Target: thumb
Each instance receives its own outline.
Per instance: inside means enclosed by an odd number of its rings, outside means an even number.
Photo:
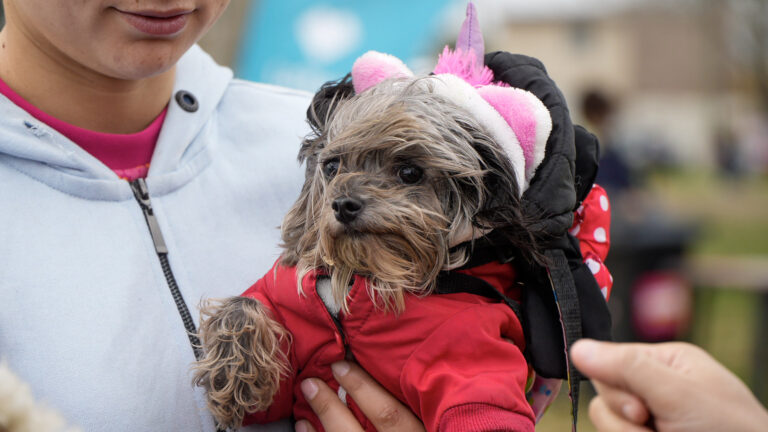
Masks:
[[[659,383],[669,384],[679,379],[678,374],[670,367],[653,353],[650,345],[638,344],[602,342],[586,339],[582,339],[574,344],[571,350],[571,356],[576,367],[586,376],[609,386],[626,391],[648,401],[657,401],[665,399],[669,392],[668,387]]]

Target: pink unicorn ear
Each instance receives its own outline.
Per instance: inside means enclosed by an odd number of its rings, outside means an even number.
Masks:
[[[525,189],[532,178],[537,168],[543,159],[545,154],[546,142],[552,129],[552,122],[549,112],[544,104],[536,96],[525,90],[516,88],[488,85],[477,89],[483,99],[491,105],[504,119],[514,132],[522,149],[525,162]]]
[[[369,51],[355,61],[352,68],[352,80],[355,91],[358,94],[389,78],[409,78],[414,76],[408,67],[399,59],[394,56],[374,51]]]

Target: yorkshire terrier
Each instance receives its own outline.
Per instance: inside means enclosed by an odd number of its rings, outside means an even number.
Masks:
[[[299,156],[307,162],[307,178],[300,197],[281,225],[284,251],[279,264],[255,291],[289,291],[234,298],[206,305],[200,331],[206,357],[198,363],[195,382],[208,390],[209,405],[221,425],[238,426],[246,413],[269,410],[283,382],[295,384],[299,370],[322,373],[306,364],[320,361],[326,365],[350,353],[384,385],[399,380],[400,374],[384,378],[375,372],[378,368],[363,358],[390,363],[393,347],[379,346],[378,359],[369,345],[362,348],[371,352],[357,352],[353,329],[341,329],[348,339],[335,358],[318,360],[311,351],[321,351],[321,340],[312,341],[308,326],[328,326],[328,318],[316,323],[304,322],[303,310],[313,305],[329,309],[336,323],[344,328],[352,315],[374,311],[378,326],[389,326],[390,337],[409,330],[400,324],[422,312],[424,321],[433,321],[424,328],[411,324],[422,333],[406,345],[409,356],[446,316],[429,316],[430,298],[443,300],[448,296],[431,296],[441,272],[463,266],[469,258],[473,240],[491,231],[502,236],[527,260],[537,260],[535,241],[522,214],[519,201],[521,186],[508,156],[466,109],[435,91],[435,78],[391,79],[346,100],[338,100],[351,93],[348,81],[324,88],[314,104],[316,135],[306,140]],[[517,343],[501,351],[513,382],[501,381],[517,388],[518,400],[523,394],[527,370],[519,349],[524,345],[521,332],[496,330],[499,343],[505,335]],[[502,326],[519,326],[511,310],[501,304]],[[448,308],[452,316],[478,300],[467,300]],[[490,350],[490,343],[469,345],[469,349]],[[364,284],[363,293],[354,292],[359,280]],[[377,338],[359,337],[364,346]],[[445,326],[443,337],[456,337]],[[515,408],[527,415],[524,405]],[[365,295],[370,303],[359,304]],[[397,395],[406,392],[389,388]]]
[[[298,159],[306,163],[306,178],[300,196],[281,224],[284,253],[269,273],[241,296],[202,304],[200,332],[205,357],[196,363],[194,382],[207,390],[208,405],[221,427],[238,427],[244,422],[268,422],[292,415],[312,421],[316,429],[323,430],[298,388],[302,379],[316,376],[344,395],[330,373],[330,363],[351,357],[418,415],[429,430],[472,430],[478,423],[496,430],[533,430],[534,415],[524,395],[530,372],[522,353],[526,341],[516,312],[504,302],[460,291],[440,291],[447,274],[456,275],[459,285],[476,278],[505,296],[516,297],[515,270],[511,263],[487,262],[469,266],[476,243],[489,238],[500,239],[521,264],[541,261],[530,225],[521,209],[520,198],[540,160],[552,124],[545,106],[530,93],[493,83],[492,74],[470,50],[457,52],[444,51],[434,75],[416,79],[395,57],[370,52],[356,62],[351,77],[323,87],[316,95],[307,114],[314,133],[303,142]],[[349,406],[367,429],[373,430],[350,399]]]

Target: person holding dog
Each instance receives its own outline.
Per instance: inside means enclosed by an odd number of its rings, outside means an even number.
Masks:
[[[298,194],[304,175],[295,158],[301,139],[309,130],[304,121],[311,94],[239,81],[194,45],[228,5],[228,0],[129,1],[3,0],[6,24],[0,31],[0,297],[0,356],[39,402],[58,412],[66,423],[91,431],[185,430],[215,431],[214,422],[206,410],[202,389],[193,389],[189,368],[196,354],[187,332],[196,325],[196,303],[203,297],[228,295],[263,275],[278,255],[279,230],[275,229]],[[374,411],[397,403],[385,391],[345,380],[361,406],[368,407],[372,423],[384,430],[393,420]],[[291,431],[293,425],[283,422],[246,430]],[[410,418],[405,430],[415,430],[418,420],[408,411],[397,410],[398,419]],[[39,424],[41,410],[27,413],[31,421],[17,424]],[[362,378],[374,384],[357,366],[346,378]]]
[[[309,94],[234,80],[230,70],[219,66],[194,43],[210,28],[228,4],[228,0],[3,0],[7,22],[0,35],[0,261],[0,358],[29,385],[34,396],[59,411],[66,421],[90,431],[141,431],[154,430],[215,431],[214,421],[206,409],[202,390],[193,388],[189,369],[196,355],[196,304],[204,297],[220,297],[251,283],[265,272],[278,255],[279,232],[276,227],[300,190],[304,174],[295,159],[301,137],[309,131],[304,122]],[[262,430],[292,430],[285,422]]]

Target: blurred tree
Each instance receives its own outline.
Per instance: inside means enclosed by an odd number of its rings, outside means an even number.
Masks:
[[[768,0],[725,0],[733,19],[730,31],[730,35],[734,57],[740,67],[744,68],[749,83],[754,89],[758,102],[764,113],[768,114]]]
[[[768,113],[768,0],[742,0],[735,2],[741,10],[745,31],[744,37],[746,66],[751,69],[752,78],[758,94],[760,104],[764,112]]]
[[[768,0],[751,0],[755,9],[754,13],[750,15],[748,25],[753,32],[752,65],[761,100],[761,104],[764,111],[768,113]]]

